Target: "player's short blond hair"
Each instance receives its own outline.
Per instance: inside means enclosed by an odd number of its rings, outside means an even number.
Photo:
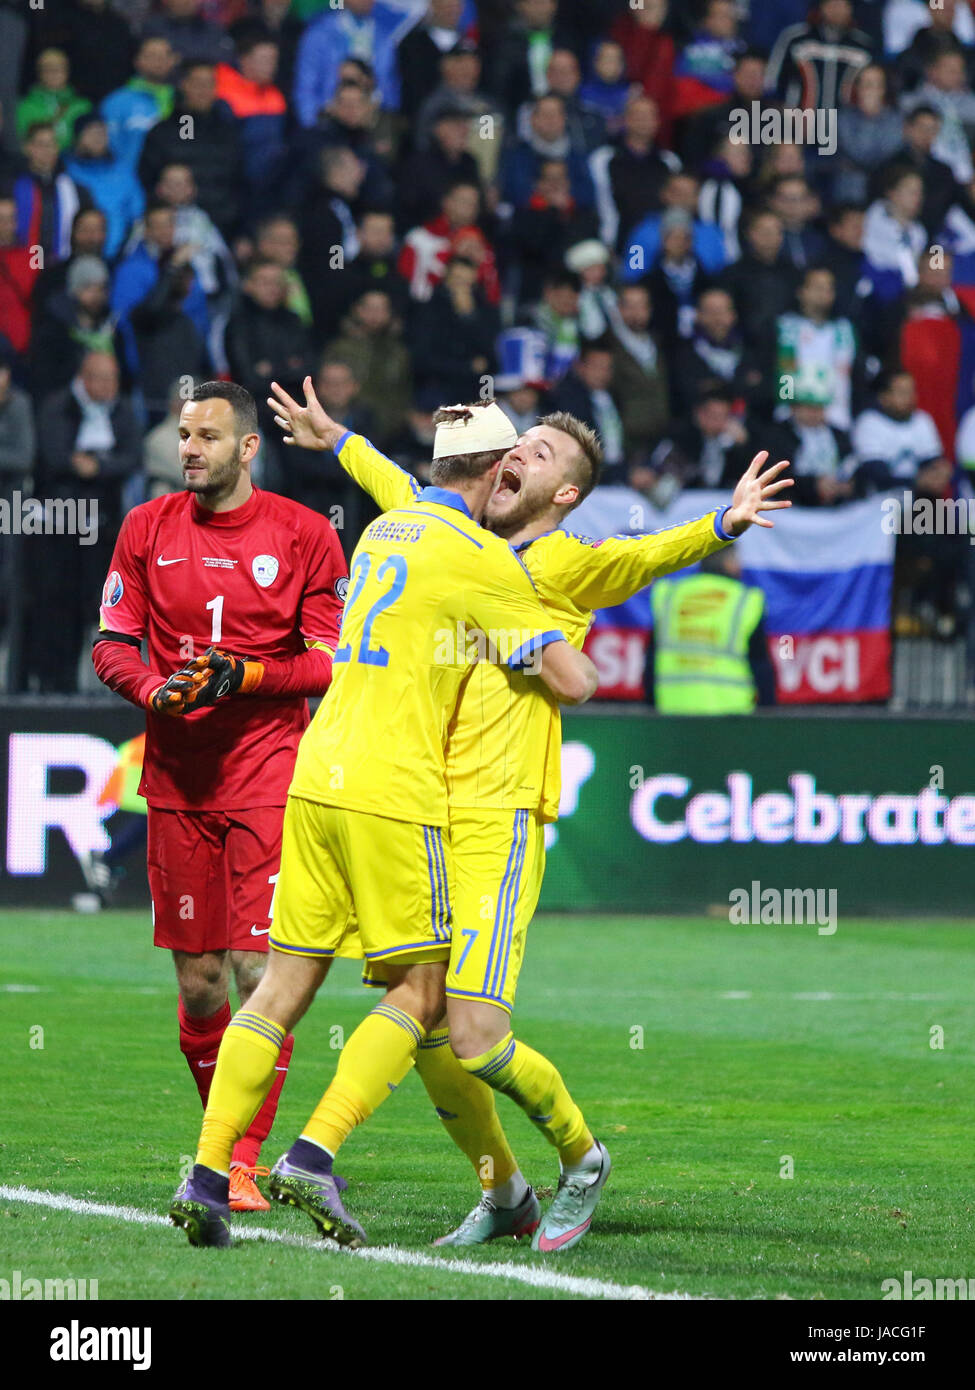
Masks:
[[[569,436],[577,444],[577,450],[570,464],[567,480],[579,486],[579,495],[575,505],[579,505],[591,492],[598,483],[603,465],[603,448],[597,432],[577,417],[565,411],[555,411],[539,418],[539,424],[556,430]]]

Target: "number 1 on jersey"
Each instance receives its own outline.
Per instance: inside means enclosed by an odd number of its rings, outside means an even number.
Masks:
[[[211,636],[210,641],[211,645],[218,645],[222,639],[222,619],[224,599],[224,595],[218,595],[205,605],[207,610],[212,612]]]

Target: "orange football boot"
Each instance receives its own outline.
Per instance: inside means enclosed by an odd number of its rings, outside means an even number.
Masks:
[[[230,1169],[229,1206],[232,1211],[270,1211],[270,1204],[262,1195],[255,1181],[257,1177],[268,1177],[271,1169],[264,1167],[247,1168],[242,1164],[233,1164]]]

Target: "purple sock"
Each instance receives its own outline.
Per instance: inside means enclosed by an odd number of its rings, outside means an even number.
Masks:
[[[200,1164],[195,1164],[193,1170],[191,1178],[191,1185],[200,1196],[221,1204],[226,1205],[229,1199],[229,1177],[222,1175],[207,1167]]]
[[[316,1144],[301,1138],[293,1143],[288,1152],[287,1158],[289,1163],[317,1175],[328,1176],[332,1174],[332,1156]]]

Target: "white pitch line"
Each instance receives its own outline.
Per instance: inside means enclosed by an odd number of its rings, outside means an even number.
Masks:
[[[501,1263],[479,1263],[464,1259],[448,1260],[390,1246],[346,1251],[330,1242],[300,1236],[268,1228],[234,1225],[234,1238],[272,1241],[286,1245],[328,1252],[381,1263],[503,1279],[533,1287],[591,1298],[629,1300],[688,1301],[693,1296],[680,1293],[656,1292],[638,1285],[625,1286],[592,1278],[574,1276],[547,1269],[530,1266],[513,1266]],[[85,1216],[99,1216],[146,1226],[171,1226],[167,1217],[129,1206],[97,1203],[60,1194],[20,1187],[0,1186],[0,1200],[14,1201]]]

